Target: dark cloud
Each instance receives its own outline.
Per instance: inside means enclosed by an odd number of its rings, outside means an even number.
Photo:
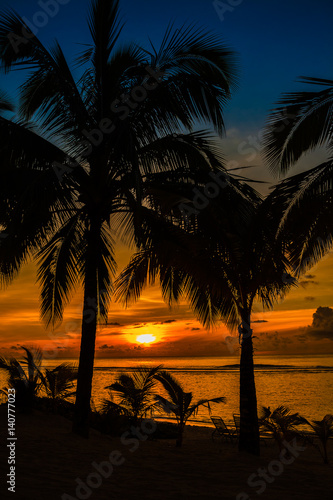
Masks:
[[[333,325],[333,309],[329,307],[318,307],[316,311],[313,315],[313,318],[312,327],[316,328],[327,327],[332,327]]]
[[[114,346],[113,345],[109,345],[105,344],[99,347],[100,350],[114,349]]]
[[[201,330],[201,329],[197,327],[193,327],[192,326],[191,331],[196,331]]]
[[[313,339],[318,340],[322,340],[327,339],[331,341],[333,341],[333,330],[329,331],[321,330],[314,330],[310,332],[310,335]]]
[[[121,332],[117,331],[113,332],[114,331],[110,331],[108,332],[99,333],[98,335],[99,337],[104,336],[118,336],[125,335]]]
[[[276,331],[274,332],[263,332],[255,336],[255,348],[260,350],[279,351],[285,351],[289,346],[289,345],[293,343],[293,340],[287,336],[283,335]]]
[[[319,283],[319,282],[311,280],[303,280],[299,282],[300,285],[305,288],[306,287],[311,284],[314,285],[318,285]]]
[[[161,320],[160,324],[168,324],[178,321],[175,319],[170,319],[162,321]]]
[[[305,295],[304,300],[309,301],[314,301],[315,299],[315,297],[313,296],[306,296]]]
[[[313,280],[316,276],[311,274],[306,274],[304,277],[309,280]]]
[[[106,324],[109,326],[121,326],[121,324],[117,322],[111,322]]]
[[[311,337],[317,340],[321,340],[326,339],[333,341],[333,309],[329,307],[318,307],[316,311],[313,315],[313,321],[311,325],[306,329],[306,333]]]
[[[266,320],[254,320],[256,321],[252,321],[252,323],[265,323],[269,321]]]

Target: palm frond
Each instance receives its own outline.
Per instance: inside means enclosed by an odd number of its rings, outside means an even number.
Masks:
[[[96,103],[99,117],[102,118],[107,116],[106,102],[103,100],[107,93],[108,77],[108,63],[113,49],[118,39],[123,27],[119,19],[119,0],[94,0],[91,5],[88,20],[88,24],[93,43],[93,53],[89,54],[95,71],[95,84],[98,90],[98,102]]]
[[[148,414],[152,409],[156,407],[156,402],[154,398],[154,390],[156,383],[155,376],[159,373],[161,366],[158,366],[150,368],[144,367],[139,367],[131,374],[122,374],[117,377],[116,381],[105,388],[110,390],[110,400],[105,399],[103,405],[103,411],[107,412],[111,410],[115,410],[133,418],[134,421]],[[114,402],[114,397],[117,400]]]
[[[332,140],[333,86],[333,81],[312,78],[302,77],[302,82],[325,86],[324,89],[316,92],[294,92],[285,94],[278,102],[278,106],[269,116],[263,143],[264,147],[264,156],[273,173],[286,173],[290,167],[305,153]]]
[[[53,369],[46,369],[42,380],[44,388],[48,397],[50,397],[55,400],[65,399],[75,394],[75,391],[73,391],[74,386],[74,382],[77,378],[78,373],[77,370],[77,366],[74,364],[64,362]]]
[[[278,237],[289,242],[288,246],[291,262],[298,275],[304,273],[316,264],[331,249],[333,242],[332,211],[332,201],[333,189],[332,174],[333,162],[330,160],[307,171],[284,180],[275,187],[270,196],[272,209],[278,212],[279,221]]]
[[[153,47],[153,52],[146,51],[150,58],[150,65],[152,69],[158,69],[165,74],[155,91],[150,92],[148,98],[138,112],[136,118],[140,124],[140,114],[147,115],[150,109],[160,109],[160,119],[163,115],[167,104],[173,109],[181,124],[188,129],[193,125],[195,120],[212,123],[217,133],[222,134],[224,127],[221,111],[229,98],[231,90],[237,81],[236,70],[237,63],[235,55],[223,42],[220,38],[205,30],[194,25],[183,25],[180,29],[175,29],[171,26],[167,29],[159,50]],[[177,131],[177,122],[175,121],[171,130],[168,123],[171,116],[159,124],[160,130],[168,130],[172,133]]]
[[[14,107],[10,99],[7,94],[3,91],[0,91],[0,111],[13,111],[14,109]]]
[[[164,370],[159,373],[155,375],[155,379],[159,381],[162,385],[166,391],[170,398],[173,405],[180,411],[179,406],[181,402],[182,398],[184,394],[184,390],[182,386],[173,375],[169,372]]]
[[[187,413],[189,417],[193,415],[196,415],[201,405],[208,409],[209,414],[211,414],[211,404],[213,403],[218,404],[227,402],[225,397],[215,397],[217,398],[205,399],[201,399],[196,403],[190,406],[188,409]]]
[[[84,220],[80,213],[72,218],[65,224],[61,228],[43,249],[39,253],[39,268],[37,274],[37,278],[41,285],[41,315],[47,326],[51,324],[55,325],[62,320],[63,311],[65,306],[69,301],[79,281],[83,278],[85,245],[86,247]]]
[[[113,280],[116,272],[117,266],[114,255],[114,241],[108,226],[104,224],[101,230],[100,245],[97,264],[97,280],[98,286],[97,295],[98,299],[97,306],[97,310],[98,318],[102,321],[107,322],[108,314],[108,309],[113,291]]]

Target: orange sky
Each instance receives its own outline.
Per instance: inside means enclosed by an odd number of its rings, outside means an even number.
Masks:
[[[198,356],[235,355],[238,351],[238,344],[236,335],[232,338],[223,324],[212,331],[208,332],[196,321],[188,306],[183,304],[171,310],[164,304],[158,286],[146,289],[140,301],[125,310],[119,303],[111,305],[108,325],[100,325],[98,329],[96,357],[172,356]],[[292,291],[284,301],[276,307],[274,311],[263,313],[259,305],[255,306],[252,318],[255,337],[256,354],[272,354],[333,353],[333,343],[330,335],[317,334],[309,326],[312,322],[312,315],[319,306],[333,306],[333,256],[331,252],[303,279],[304,285]],[[1,315],[0,334],[1,352],[7,354],[10,347],[12,352],[22,344],[43,346],[45,358],[68,357],[77,357],[80,338],[80,320],[82,304],[82,296],[79,292],[67,309],[63,323],[56,331],[46,330],[39,318],[38,287],[35,283],[35,266],[31,264],[22,269],[20,275],[12,285],[0,293],[0,309]],[[137,337],[143,334],[153,334],[156,340],[149,345],[138,343]],[[120,268],[124,264],[129,253],[120,248]]]

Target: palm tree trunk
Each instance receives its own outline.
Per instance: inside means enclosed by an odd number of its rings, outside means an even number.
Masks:
[[[84,437],[89,437],[89,427],[90,405],[94,364],[95,344],[97,321],[97,299],[96,250],[97,245],[98,247],[99,226],[96,222],[91,227],[88,237],[88,244],[84,290],[84,298],[81,339],[80,354],[77,381],[77,385],[74,415],[72,431]]]
[[[180,447],[182,446],[183,436],[183,432],[184,428],[183,423],[180,423],[180,424],[178,428],[178,436],[176,442],[176,447]]]
[[[260,445],[259,430],[257,410],[257,403],[254,373],[252,331],[250,328],[250,315],[248,314],[242,317],[241,329],[242,333],[240,368],[240,425],[239,450],[248,452],[255,455],[260,455]]]
[[[329,463],[328,457],[327,446],[327,441],[324,440],[323,443],[323,448],[324,454],[323,459],[324,457],[324,463],[327,464]]]

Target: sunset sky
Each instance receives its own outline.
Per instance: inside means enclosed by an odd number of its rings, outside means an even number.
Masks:
[[[222,35],[226,42],[239,53],[240,85],[225,114],[227,134],[220,144],[231,166],[254,165],[253,169],[245,171],[248,176],[268,182],[262,188],[265,193],[274,181],[260,158],[259,147],[261,132],[267,113],[282,92],[304,89],[295,79],[301,75],[332,79],[332,54],[333,38],[332,23],[333,5],[331,0],[311,1],[246,0],[223,3],[229,6],[222,20],[212,2],[204,0],[171,0],[158,2],[154,0],[122,0],[120,4],[126,24],[122,38],[125,42],[131,40],[148,45],[148,36],[158,45],[169,21],[173,19],[178,26],[187,21],[194,21]],[[99,326],[96,353],[97,357],[146,356],[200,356],[233,355],[238,352],[236,337],[232,340],[223,324],[210,332],[205,331],[196,320],[186,304],[171,310],[164,304],[157,286],[145,290],[140,301],[125,311],[119,303],[111,305],[108,325]],[[333,323],[312,327],[312,315],[319,306],[333,307],[333,254],[331,253],[302,279],[302,283],[274,311],[263,313],[259,305],[253,313],[256,353],[271,354],[333,353]],[[77,356],[80,337],[80,319],[82,311],[82,297],[79,292],[66,310],[64,322],[55,332],[46,331],[39,318],[38,288],[35,282],[36,268],[33,263],[23,268],[18,279],[7,289],[0,292],[0,340],[2,352],[13,351],[20,345],[41,345],[50,356],[65,357]],[[61,5],[58,13],[36,35],[48,44],[57,36],[69,60],[84,48],[77,43],[87,43],[89,38],[85,15],[89,1],[70,0],[67,5]],[[9,5],[31,21],[43,2],[12,0]],[[321,150],[301,160],[291,173],[314,166],[324,159],[328,152]],[[1,75],[0,88],[5,89],[15,98],[20,73],[7,76]],[[130,251],[119,244],[118,253],[120,270],[130,258]],[[137,336],[145,334],[153,335],[156,339],[150,344],[139,343]],[[8,6],[8,2],[0,1],[1,8]]]

